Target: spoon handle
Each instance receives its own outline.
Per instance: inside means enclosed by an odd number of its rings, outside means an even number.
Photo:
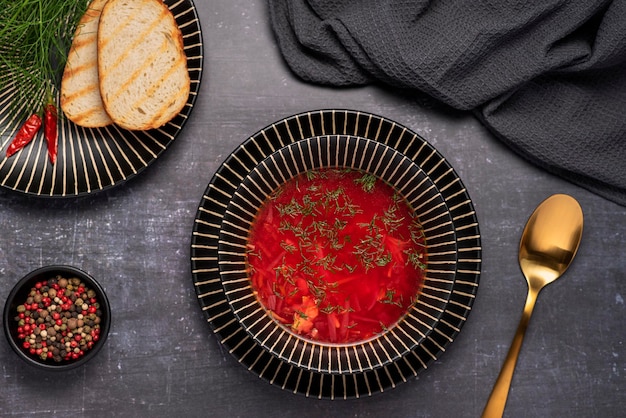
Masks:
[[[481,418],[498,418],[502,417],[506,403],[512,379],[525,334],[527,328],[536,302],[539,291],[529,286],[528,294],[522,316],[519,323],[510,347],[498,377],[495,383]]]

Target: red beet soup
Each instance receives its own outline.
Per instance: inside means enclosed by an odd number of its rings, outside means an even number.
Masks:
[[[348,169],[319,169],[304,173],[288,181],[270,195],[259,210],[250,231],[247,254],[251,282],[259,300],[273,318],[295,333],[310,340],[327,343],[352,343],[366,340],[382,333],[404,316],[419,294],[423,281],[427,257],[424,233],[415,213],[403,197],[384,181],[363,171]]]

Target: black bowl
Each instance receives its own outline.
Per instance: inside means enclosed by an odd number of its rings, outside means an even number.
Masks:
[[[218,258],[222,280],[228,302],[237,319],[255,342],[284,362],[299,368],[305,367],[318,373],[339,374],[379,369],[408,354],[424,341],[437,325],[440,314],[444,311],[452,293],[457,267],[457,239],[449,210],[441,194],[433,182],[416,163],[392,148],[373,140],[348,135],[307,138],[280,149],[264,160],[244,178],[225,211],[218,247]],[[250,284],[246,248],[249,232],[259,209],[271,193],[287,180],[302,173],[320,168],[356,169],[374,175],[388,184],[405,199],[415,211],[425,233],[429,267],[425,272],[424,286],[417,297],[417,301],[400,321],[374,339],[345,344],[311,341],[294,334],[284,327],[263,308]],[[391,343],[393,350],[386,349]]]
[[[281,389],[311,397],[335,399],[356,398],[386,391],[427,369],[452,343],[468,318],[478,289],[481,260],[480,233],[474,207],[462,181],[448,162],[432,145],[405,126],[378,116],[357,111],[328,109],[303,113],[272,123],[246,140],[227,158],[211,180],[200,203],[193,230],[191,250],[192,273],[199,304],[219,342],[248,370]],[[376,338],[349,344],[318,343],[295,335],[268,316],[254,294],[247,272],[245,248],[251,221],[267,194],[289,179],[304,171],[324,167],[355,168],[376,176],[399,191],[414,209],[426,235],[428,262],[423,288],[415,304],[397,324]]]
[[[97,281],[87,273],[75,267],[63,265],[51,265],[34,270],[21,279],[14,287],[7,298],[3,313],[4,329],[6,337],[14,351],[27,363],[40,369],[62,371],[78,367],[95,357],[105,343],[110,328],[111,314],[109,302],[103,289]],[[23,341],[18,336],[18,324],[15,319],[18,314],[18,306],[24,304],[32,288],[40,281],[54,279],[58,275],[66,279],[77,278],[88,287],[95,292],[100,312],[100,330],[99,339],[95,341],[92,347],[84,351],[84,355],[76,359],[62,359],[58,361],[51,359],[43,359],[35,354],[31,354],[28,349],[23,346]]]

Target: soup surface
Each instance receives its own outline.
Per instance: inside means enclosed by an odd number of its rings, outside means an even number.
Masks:
[[[421,288],[427,256],[423,230],[408,203],[390,186],[374,176],[357,170],[335,169],[321,169],[305,173],[289,181],[270,195],[257,214],[250,232],[247,255],[251,282],[259,300],[273,318],[303,337],[322,342],[341,343],[362,341],[381,333],[397,322],[414,302]]]

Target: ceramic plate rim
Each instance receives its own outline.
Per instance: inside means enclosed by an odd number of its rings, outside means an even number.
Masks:
[[[245,367],[273,385],[305,396],[334,399],[341,398],[345,399],[372,395],[394,387],[428,368],[457,336],[468,317],[478,290],[481,262],[480,232],[473,204],[465,187],[453,168],[441,154],[424,139],[408,128],[389,119],[369,113],[345,109],[324,109],[292,115],[266,126],[245,141],[229,155],[213,176],[200,202],[193,227],[191,245],[191,272],[198,302],[219,342]],[[460,245],[459,264],[450,302],[446,306],[435,332],[428,336],[420,347],[383,368],[348,374],[336,374],[320,373],[286,364],[255,344],[241,328],[224,298],[217,261],[217,240],[227,202],[245,173],[250,172],[265,156],[297,140],[328,134],[342,134],[358,136],[379,141],[398,150],[417,162],[442,192],[451,213]]]

